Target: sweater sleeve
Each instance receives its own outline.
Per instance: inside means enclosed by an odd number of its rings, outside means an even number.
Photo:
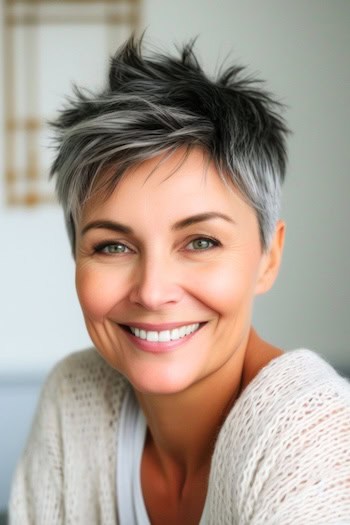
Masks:
[[[213,458],[209,488],[210,508],[210,524],[221,525],[231,523],[242,525],[336,525],[350,524],[350,385],[345,379],[340,377],[329,365],[315,354],[307,350],[298,350],[278,358],[270,363],[247,388],[232,410],[219,435]]]
[[[27,444],[15,472],[12,487],[10,502],[10,525],[54,525],[63,524],[63,513],[62,490],[63,481],[62,466],[62,453],[60,423],[60,367],[56,367],[48,378],[42,390]]]
[[[115,484],[117,427],[122,400],[127,387],[127,382],[121,375],[110,367],[94,349],[70,354],[56,366],[46,382],[41,395],[28,442],[15,473],[10,502],[10,525],[86,525],[90,523],[96,525],[115,525],[117,521],[116,514],[116,493]]]
[[[250,524],[257,525],[263,523],[267,525],[331,525],[350,524],[350,404],[349,387],[338,385],[336,389],[330,385],[325,385],[323,389],[310,393],[308,397],[303,399],[301,407],[293,412],[276,427],[272,433],[268,449],[261,454],[260,461],[256,474],[255,494],[251,499],[256,503],[252,509]],[[273,441],[280,445],[274,448]]]

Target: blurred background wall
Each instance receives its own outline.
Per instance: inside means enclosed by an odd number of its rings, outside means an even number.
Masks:
[[[350,279],[350,236],[348,231],[350,222],[349,142],[350,134],[350,2],[346,0],[244,0],[144,0],[141,9],[141,27],[147,28],[146,41],[159,49],[173,49],[173,42],[180,44],[198,34],[196,47],[204,65],[211,71],[227,56],[244,64],[267,80],[268,86],[287,106],[286,117],[292,130],[289,153],[290,159],[283,204],[283,216],[287,222],[287,240],[282,270],[275,288],[265,297],[257,299],[254,322],[261,335],[285,349],[308,347],[317,351],[344,373],[350,370],[349,333]],[[18,454],[23,446],[41,382],[51,366],[69,352],[89,345],[74,290],[74,266],[71,258],[60,209],[53,203],[30,208],[6,206],[3,171],[4,167],[4,78],[2,73],[0,84],[0,412],[0,508],[6,506],[9,492],[9,482]],[[68,40],[56,32],[50,42],[52,58],[47,53],[42,82],[61,69],[70,73],[56,87],[54,95],[43,90],[40,95],[44,104],[62,103],[73,81],[91,86],[98,75],[88,60],[100,45],[97,35],[87,43],[77,32],[73,39]],[[57,50],[64,45],[69,47],[65,67],[59,63]],[[4,4],[0,2],[0,31],[3,36]],[[84,74],[77,75],[75,65],[82,63]],[[0,59],[3,59],[3,39],[1,39]]]

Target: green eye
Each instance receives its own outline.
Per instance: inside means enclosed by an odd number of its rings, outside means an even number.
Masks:
[[[124,253],[126,250],[126,246],[122,244],[112,244],[105,247],[104,251],[108,253]]]
[[[109,255],[119,254],[123,254],[128,252],[130,251],[128,247],[125,244],[121,243],[105,243],[95,247],[95,251],[101,253]]]
[[[199,238],[192,241],[188,244],[189,249],[192,250],[201,251],[210,249],[218,245],[218,242],[214,240],[207,238]]]

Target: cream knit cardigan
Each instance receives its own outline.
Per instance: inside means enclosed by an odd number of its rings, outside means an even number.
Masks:
[[[313,525],[350,524],[350,385],[316,354],[307,350],[295,350],[272,360],[246,388],[234,405],[219,434],[212,461],[208,490],[209,525]],[[117,524],[115,474],[116,470],[116,442],[118,418],[124,393],[128,387],[126,380],[104,362],[94,349],[70,355],[55,367],[44,387],[28,443],[16,471],[10,505],[10,525],[113,525]]]

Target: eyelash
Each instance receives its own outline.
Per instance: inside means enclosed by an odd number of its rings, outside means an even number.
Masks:
[[[106,255],[121,255],[134,251],[128,247],[125,243],[117,241],[104,241],[93,246],[93,252]],[[193,248],[188,251],[195,252],[204,252],[209,251],[215,248],[222,246],[221,242],[214,238],[206,236],[199,236],[195,237],[187,243],[185,248],[197,241],[204,241],[212,245],[206,248],[193,249]],[[107,248],[112,246],[120,246],[125,248],[129,251],[114,252],[103,251]]]
[[[93,246],[93,251],[94,253],[98,253],[106,255],[118,255],[123,254],[129,252],[115,252],[113,253],[105,251],[104,250],[109,247],[114,246],[121,246],[125,248],[127,248],[128,251],[132,251],[126,244],[118,241],[105,241]]]
[[[208,243],[211,243],[211,246],[206,248],[200,248],[196,250],[195,249],[189,250],[192,251],[208,251],[223,245],[216,239],[211,237],[205,236],[194,237],[189,243],[187,243],[186,247],[196,242],[197,241],[204,241]]]

